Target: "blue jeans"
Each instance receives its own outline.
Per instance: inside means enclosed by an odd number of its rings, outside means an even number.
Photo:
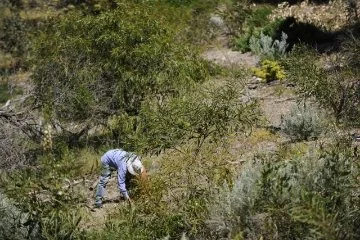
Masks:
[[[102,202],[105,192],[106,186],[111,176],[111,171],[110,166],[102,162],[102,167],[100,179],[98,184],[95,196],[95,204],[97,207],[101,207],[102,206]]]

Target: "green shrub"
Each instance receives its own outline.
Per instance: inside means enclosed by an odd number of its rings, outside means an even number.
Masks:
[[[360,237],[359,225],[358,221],[360,216],[358,197],[359,171],[357,161],[358,157],[354,154],[349,139],[339,139],[336,143],[330,146],[324,146],[320,149],[314,149],[304,156],[279,159],[275,156],[262,158],[249,162],[245,165],[232,190],[228,189],[220,192],[218,203],[211,208],[211,217],[208,222],[208,227],[213,230],[213,239],[217,239],[222,233],[227,232],[230,238],[238,237],[244,239],[356,239]]]
[[[323,107],[330,110],[337,120],[339,122],[344,122],[351,125],[359,124],[358,117],[357,117],[360,113],[360,97],[359,99],[360,84],[358,80],[358,73],[356,68],[352,67],[350,63],[346,62],[342,59],[338,58],[325,64],[320,63],[320,55],[314,51],[310,50],[303,46],[299,46],[294,49],[292,53],[283,63],[285,66],[289,80],[297,84],[297,92],[305,98],[315,97],[318,103]]]
[[[111,115],[124,112],[133,115],[137,115],[141,107],[141,103],[145,98],[168,97],[177,95],[182,91],[190,88],[194,83],[206,80],[208,76],[208,68],[207,63],[199,58],[195,49],[186,44],[178,44],[176,31],[182,27],[181,12],[171,7],[153,4],[151,2],[135,3],[125,1],[120,3],[116,10],[101,13],[96,16],[84,16],[80,13],[73,13],[63,18],[48,31],[40,33],[35,43],[33,59],[35,64],[33,77],[38,104],[52,113],[54,118],[64,121],[72,121],[88,119],[103,119]]]
[[[247,18],[251,13],[251,11],[248,0],[240,0],[242,1],[231,2],[227,4],[226,5],[226,9],[222,14],[223,17],[225,21],[229,31],[229,34],[235,37],[235,38],[244,34],[245,26],[245,22]]]
[[[282,121],[281,125],[282,131],[286,134],[293,140],[306,140],[304,141],[316,139],[320,136],[320,134],[324,132],[326,126],[324,121],[325,117],[319,110],[313,107],[306,107],[302,105],[292,109],[288,115],[282,117]]]
[[[251,51],[256,54],[262,53],[260,43],[270,48],[276,41],[276,45],[284,40],[282,39],[273,41],[280,30],[280,26],[284,20],[281,19],[277,19],[271,22],[267,21],[267,25],[258,28],[252,27],[247,30],[241,35],[235,39],[235,41],[237,48],[243,51]],[[288,45],[284,42],[285,44],[283,48],[284,54],[287,49]],[[253,45],[260,45],[257,47]],[[280,55],[275,57],[282,57]],[[271,55],[270,57],[275,58]]]
[[[269,20],[268,18],[269,16],[272,12],[272,7],[270,6],[262,6],[256,8],[251,12],[250,16],[246,19],[246,23],[249,28],[260,28],[268,25],[269,24]]]
[[[281,26],[284,24],[285,20],[281,18],[276,18],[276,19],[271,21],[266,25],[258,31],[257,35],[258,35],[262,32],[266,35],[273,37],[271,38],[276,38],[276,37],[280,32],[281,34]]]
[[[253,69],[254,75],[265,80],[267,83],[276,80],[283,80],[285,77],[285,72],[283,68],[277,61],[265,60],[261,62],[261,67],[259,68],[255,68]]]
[[[254,36],[251,37],[249,41],[249,47],[253,53],[254,53],[262,57],[262,58],[274,60],[274,59],[278,59],[285,56],[288,45],[286,39],[287,41],[287,35],[284,33],[282,33],[281,41],[277,40],[273,40],[270,36],[265,35],[261,32],[260,36],[258,38]]]
[[[22,56],[27,50],[28,40],[27,42],[28,27],[25,22],[21,18],[18,11],[15,9],[10,7],[10,4],[0,3],[0,47],[2,50],[15,56]]]
[[[273,38],[275,38],[277,34],[280,30],[279,28],[283,21],[282,19],[277,19],[271,22],[268,18],[272,11],[272,7],[268,6],[261,6],[253,8],[249,8],[243,16],[242,23],[240,30],[234,36],[234,43],[237,49],[245,52],[250,50],[250,38],[253,37],[259,40],[261,33],[262,33]]]
[[[124,138],[121,143],[129,148],[133,145],[135,149],[145,152],[163,153],[158,156],[148,160],[156,167],[147,181],[138,181],[138,187],[131,192],[136,204],[134,211],[122,208],[110,217],[104,230],[89,232],[89,239],[96,239],[102,236],[108,239],[117,239],[120,235],[122,239],[138,239],[144,238],[157,239],[167,237],[178,239],[184,231],[191,237],[206,236],[208,232],[204,232],[204,222],[208,215],[208,210],[207,206],[212,198],[217,186],[224,184],[232,185],[232,177],[236,169],[231,163],[235,156],[230,153],[226,143],[226,136],[245,131],[256,121],[258,115],[254,104],[244,104],[239,100],[242,87],[238,85],[239,79],[229,79],[229,81],[221,83],[217,82],[217,86],[210,82],[208,87],[201,86],[197,89],[177,98],[170,99],[160,104],[156,102],[150,102],[142,108],[138,117],[120,116],[112,120],[113,131],[118,133],[119,138]],[[135,131],[133,122],[137,122],[138,127]]]
[[[4,103],[8,100],[10,99],[10,95],[8,91],[8,85],[6,82],[4,85],[4,83],[0,85],[0,103]]]
[[[0,83],[0,104],[5,102],[15,95],[22,94],[22,91],[19,89],[15,87],[9,87],[9,84],[7,83]]]
[[[208,217],[208,205],[216,192],[218,187],[225,183],[231,185],[236,168],[230,162],[236,159],[236,155],[230,153],[226,144],[211,143],[206,142],[199,151],[195,142],[189,140],[187,144],[180,146],[175,150],[167,151],[156,157],[151,157],[153,164],[159,166],[152,173],[147,180],[139,180],[137,189],[131,193],[136,204],[132,210],[124,205],[110,215],[105,227],[106,229],[89,231],[86,239],[99,239],[99,237],[106,239],[162,239],[166,237],[173,239],[180,239],[183,232],[191,238],[199,239],[199,237],[206,238],[208,234],[205,230],[205,221]]]
[[[251,37],[251,33],[246,33],[238,37],[233,41],[235,41],[236,49],[241,51],[242,52],[247,52],[251,50],[249,45],[249,41]]]
[[[178,97],[170,99],[161,103],[157,101],[152,101],[144,103],[139,115],[137,117],[133,117],[126,115],[121,115],[114,119],[110,127],[112,134],[119,136],[120,144],[126,146],[127,149],[135,149],[147,152],[158,151],[180,145],[190,139],[195,139],[200,147],[206,139],[210,139],[214,140],[222,138],[231,132],[240,132],[251,127],[254,123],[258,121],[258,114],[256,104],[252,102],[244,104],[240,101],[242,86],[238,83],[239,79],[230,79],[216,87],[213,86],[209,87],[200,86],[192,91]]]
[[[83,200],[77,189],[74,188],[69,180],[72,172],[76,171],[76,161],[69,162],[70,159],[54,159],[54,155],[43,156],[42,162],[36,170],[29,168],[24,168],[10,174],[8,179],[2,182],[6,195],[14,201],[14,205],[23,213],[21,226],[26,227],[28,236],[35,235],[34,239],[44,238],[45,239],[75,239],[81,231],[78,227],[82,217],[80,210],[81,204]]]
[[[25,19],[20,15],[20,6],[14,3],[22,1],[10,1],[6,0],[0,2],[0,53],[5,54],[8,59],[0,56],[0,61],[3,60],[0,64],[0,71],[9,72],[22,68],[23,69],[28,67],[27,56],[29,50],[30,44],[30,32],[36,28],[35,26]],[[6,59],[9,63],[5,64]]]

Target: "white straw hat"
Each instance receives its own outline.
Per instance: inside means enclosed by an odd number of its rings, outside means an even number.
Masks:
[[[136,176],[137,175],[141,174],[143,171],[143,166],[139,157],[134,154],[129,154],[127,162],[127,168],[130,173],[131,174]]]

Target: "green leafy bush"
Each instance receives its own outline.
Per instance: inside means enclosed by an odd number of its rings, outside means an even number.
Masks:
[[[297,84],[298,88],[298,94],[301,94],[304,98],[315,97],[318,103],[323,107],[330,110],[339,123],[342,121],[348,124],[359,124],[358,117],[360,109],[360,97],[359,99],[360,84],[358,80],[357,68],[352,67],[351,64],[339,58],[338,58],[323,65],[320,61],[320,55],[314,51],[310,50],[303,46],[298,46],[289,57],[282,62],[285,66],[289,80]]]
[[[20,16],[19,10],[12,6],[10,2],[6,1],[0,3],[0,47],[4,52],[12,54],[14,56],[19,57],[24,55],[28,49],[28,36],[29,26]]]
[[[250,10],[249,2],[246,0],[240,0],[242,1],[231,2],[227,4],[226,5],[226,11],[224,11],[222,15],[226,23],[229,30],[229,34],[230,34],[235,37],[239,36],[244,33],[245,27],[245,22],[247,18],[251,13],[251,8]]]
[[[259,55],[263,58],[268,59],[278,59],[285,56],[288,45],[286,39],[287,41],[287,35],[284,33],[282,33],[281,41],[277,40],[273,40],[270,36],[265,35],[261,32],[260,36],[258,38],[254,36],[251,37],[249,41],[249,47],[253,53]]]
[[[135,204],[133,210],[123,206],[111,214],[107,222],[105,229],[89,231],[87,235],[87,239],[97,239],[102,238],[113,239],[162,239],[166,237],[172,239],[180,239],[182,235],[185,231],[187,236],[197,239],[202,238],[207,238],[208,234],[205,227],[205,221],[208,216],[208,205],[216,192],[218,187],[225,183],[231,185],[234,174],[236,170],[231,162],[237,157],[230,153],[225,144],[206,142],[199,151],[195,142],[189,140],[187,144],[180,146],[175,150],[167,151],[156,157],[152,157],[153,164],[157,166],[147,180],[139,180],[137,189],[133,193]]]
[[[114,127],[110,126],[112,133],[120,138],[120,145],[125,145],[127,149],[135,149],[147,152],[155,151],[160,151],[164,149],[180,145],[186,142],[190,139],[196,139],[199,148],[207,138],[215,140],[221,138],[232,132],[241,132],[251,127],[258,119],[257,105],[253,102],[243,103],[240,100],[242,86],[238,83],[239,79],[231,79],[216,87],[213,86],[209,87],[199,86],[195,89],[177,98],[173,98],[160,103],[157,101],[152,101],[144,103],[139,115],[135,117],[125,115],[121,115],[110,124]]]
[[[12,73],[20,68],[25,69],[27,68],[27,59],[26,59],[30,44],[29,32],[33,29],[31,25],[25,20],[20,16],[20,10],[16,3],[20,1],[11,1],[5,0],[0,2],[0,75]]]
[[[1,83],[0,81],[0,104],[5,102],[15,95],[22,94],[22,91],[16,87],[12,86],[8,86],[10,85],[7,83]]]
[[[275,155],[269,158],[260,158],[246,164],[233,188],[222,191],[219,195],[219,202],[212,207],[211,214],[208,224],[213,233],[215,239],[225,232],[229,238],[250,239],[268,238],[273,239],[356,239],[360,237],[359,225],[358,220],[360,216],[358,197],[359,172],[358,157],[353,151],[349,140],[341,138],[330,146],[324,146],[320,149],[313,149],[304,156],[296,157],[292,156],[288,159],[280,159]]]
[[[0,195],[0,217],[1,215],[0,224],[0,236],[3,240],[4,239],[25,240],[28,234],[26,227],[22,226],[21,225],[23,219],[24,221],[25,214],[22,214],[5,195],[1,194]]]
[[[304,141],[310,140],[317,139],[325,130],[326,125],[324,121],[325,117],[319,110],[313,107],[306,107],[302,105],[292,109],[288,115],[282,117],[282,121],[281,125],[282,131],[286,134],[293,140],[306,140]]]
[[[30,168],[24,168],[11,174],[2,184],[8,197],[14,200],[14,206],[23,213],[20,226],[24,227],[27,231],[27,236],[35,236],[29,239],[37,239],[41,238],[48,239],[76,239],[78,235],[82,231],[78,228],[82,217],[80,210],[82,198],[78,191],[73,187],[68,179],[73,171],[77,171],[72,168],[78,164],[70,158],[64,159],[54,159],[54,156],[49,155],[43,157],[42,162],[35,171]]]
[[[118,9],[94,15],[84,16],[80,13],[73,13],[63,18],[48,30],[40,33],[35,43],[33,59],[35,64],[33,76],[38,104],[53,114],[53,118],[68,121],[91,119],[104,119],[108,116],[120,113],[126,113],[132,115],[137,115],[145,98],[168,97],[177,95],[182,91],[190,88],[194,83],[206,80],[208,76],[208,65],[198,57],[196,50],[186,44],[180,44],[177,39],[177,31],[181,29],[183,22],[181,12],[165,5],[152,4],[151,2],[135,3],[126,1],[118,3]]]
[[[269,5],[266,5],[255,8],[254,11],[253,9],[250,15],[246,20],[246,25],[247,23],[248,28],[260,28],[265,26],[268,25],[269,21],[268,17],[272,12],[272,7]]]
[[[251,8],[248,5],[248,9],[243,16],[241,23],[242,24],[240,29],[234,36],[234,43],[236,48],[244,52],[251,50],[249,44],[250,46],[250,38],[253,37],[259,40],[261,33],[262,33],[273,38],[275,38],[280,29],[279,29],[283,21],[282,19],[277,19],[271,22],[268,18],[272,11],[272,7],[265,5],[260,6]],[[245,3],[246,4],[250,3]]]
[[[261,51],[254,51],[254,49],[261,49],[260,47],[256,48],[254,48],[254,45],[262,43],[263,44],[267,44],[264,46],[269,46],[270,48],[275,41],[277,46],[281,41],[282,43],[283,39],[273,41],[273,39],[276,38],[277,33],[278,35],[279,27],[283,21],[279,19],[277,21],[271,22],[267,25],[265,27],[259,28],[254,28],[247,31],[243,34],[235,39],[235,41],[237,48],[243,51],[248,51],[252,50],[253,52],[257,54],[261,53]],[[283,48],[283,54],[287,51],[288,45],[285,41],[284,43],[286,44]],[[284,37],[283,33],[281,37]],[[282,57],[280,56],[282,55],[278,56],[276,57]]]
[[[265,60],[261,62],[261,67],[259,68],[255,68],[253,69],[254,75],[265,80],[266,82],[270,82],[276,80],[283,80],[285,77],[285,72],[283,68],[277,61]]]
[[[259,35],[260,34],[260,30],[258,29],[268,28],[269,22],[268,17],[271,13],[272,9],[267,6],[263,6],[265,7],[261,7],[253,9],[250,8],[243,17],[246,17],[243,19],[242,26],[243,24],[241,31],[235,37],[234,41],[236,48],[244,52],[250,51],[249,42],[250,38],[255,34],[255,35]]]
[[[252,33],[245,33],[235,39],[234,41],[237,49],[241,51],[242,52],[247,52],[251,50],[249,45],[249,41],[252,35],[250,34]]]

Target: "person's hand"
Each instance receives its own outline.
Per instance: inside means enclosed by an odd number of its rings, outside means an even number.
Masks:
[[[127,199],[127,200],[131,209],[131,211],[134,211],[135,210],[135,206],[133,200],[130,198]]]
[[[121,202],[123,202],[128,199],[126,198],[125,198],[123,194],[120,193],[119,198],[120,203]]]

